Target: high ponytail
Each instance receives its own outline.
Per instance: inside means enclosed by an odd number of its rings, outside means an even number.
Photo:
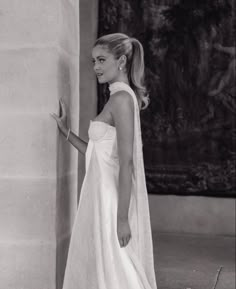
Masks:
[[[126,67],[127,73],[131,88],[133,89],[136,95],[139,105],[140,109],[144,109],[148,106],[149,102],[149,98],[144,84],[144,54],[142,44],[135,38],[131,38],[125,34],[121,33],[114,33],[112,34],[104,35],[96,40],[94,46],[101,45],[105,45],[112,54],[118,59],[124,54],[127,58],[127,63]]]
[[[130,83],[131,88],[133,89],[138,98],[140,109],[144,109],[148,106],[149,102],[149,98],[144,83],[144,54],[142,44],[135,38],[130,38],[130,40],[132,44],[132,49],[133,51],[132,56],[130,60],[130,66],[128,75]]]

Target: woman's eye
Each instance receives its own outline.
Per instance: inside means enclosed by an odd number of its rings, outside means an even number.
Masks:
[[[104,59],[100,59],[99,62],[102,63],[106,60]]]

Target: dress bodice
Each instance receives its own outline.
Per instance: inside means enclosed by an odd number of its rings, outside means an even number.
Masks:
[[[90,121],[90,124],[88,132],[89,138],[89,142],[88,147],[86,153],[86,167],[87,167],[90,161],[92,150],[95,150],[97,154],[97,158],[101,160],[106,163],[110,163],[115,161],[117,164],[118,160],[117,142],[116,135],[116,128],[104,122],[100,121]]]
[[[103,140],[111,140],[115,139],[116,133],[116,128],[104,122],[100,121],[90,121],[90,124],[88,132],[89,137],[93,142],[97,142]]]

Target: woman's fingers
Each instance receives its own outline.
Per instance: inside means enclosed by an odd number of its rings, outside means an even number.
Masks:
[[[54,113],[50,113],[50,114],[56,121],[58,119],[57,115]]]
[[[125,246],[125,242],[124,238],[121,238],[119,239],[120,247],[124,247]]]
[[[121,238],[119,241],[121,247],[125,247],[129,242],[131,238],[131,235],[129,235],[129,236]]]
[[[58,125],[61,121],[60,117],[59,117],[54,113],[50,113],[50,114],[56,121]]]
[[[66,113],[66,107],[62,99],[59,99],[59,115],[58,115],[54,113],[50,113],[51,116],[55,119],[60,130],[62,130],[66,129],[67,125],[66,122],[67,124],[66,118],[67,120]]]
[[[66,107],[62,99],[62,98],[59,100],[62,111],[62,116],[65,116],[66,114]]]
[[[125,246],[128,244],[131,238],[131,235],[130,235],[126,237],[126,243],[125,241],[126,245]]]

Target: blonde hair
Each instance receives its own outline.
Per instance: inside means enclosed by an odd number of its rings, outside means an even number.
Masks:
[[[101,37],[96,40],[94,47],[98,45],[106,46],[109,51],[113,54],[116,59],[119,59],[122,55],[126,55],[127,61],[126,68],[130,85],[134,91],[136,95],[139,105],[140,109],[145,109],[149,103],[149,99],[146,88],[144,84],[144,54],[142,44],[135,38],[131,38],[125,34],[121,33],[114,33],[112,34],[108,34]]]

